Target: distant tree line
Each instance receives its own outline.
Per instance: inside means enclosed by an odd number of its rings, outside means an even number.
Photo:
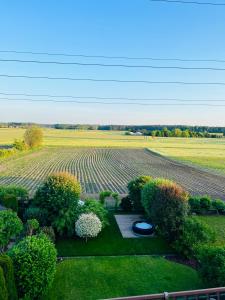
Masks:
[[[0,123],[0,128],[6,127],[11,128],[26,128],[32,125],[38,125],[42,127],[49,128],[61,129],[72,130],[112,130],[132,132],[140,132],[144,135],[157,136],[168,137],[166,136],[177,137],[220,137],[225,136],[225,127],[196,126],[176,125],[115,125],[81,124],[40,124],[17,122],[10,122],[8,123]]]
[[[217,138],[221,137],[221,139],[224,135],[224,133],[207,132],[207,131],[202,132],[200,131],[195,131],[188,129],[183,130],[179,128],[175,128],[172,130],[170,130],[166,127],[162,128],[164,129],[159,130],[155,130],[149,131],[145,130],[144,129],[143,134],[146,135],[161,137],[182,137],[186,138],[195,137],[213,138]]]

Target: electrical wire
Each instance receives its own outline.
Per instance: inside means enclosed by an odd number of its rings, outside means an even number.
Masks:
[[[117,102],[113,102],[93,101],[87,101],[67,100],[63,100],[43,99],[29,99],[13,98],[15,99],[4,97],[0,97],[0,100],[14,101],[19,102],[23,101],[34,102],[40,102],[44,103],[48,102],[57,103],[70,103],[85,104],[89,104],[118,105],[127,105],[146,106],[195,106],[214,107],[225,107],[225,104],[217,104],[199,103],[190,104],[184,103],[143,103],[135,102],[137,103],[131,102],[132,103]]]
[[[225,59],[196,59],[176,58],[164,58],[144,57],[139,57],[121,56],[117,56],[97,55],[75,54],[61,53],[40,52],[25,51],[7,50],[0,50],[0,53],[21,54],[39,55],[52,56],[72,57],[93,58],[111,59],[136,60],[142,60],[163,61],[171,61],[192,62],[212,62],[225,63]]]
[[[211,2],[204,2],[194,1],[190,1],[174,0],[150,0],[148,1],[155,2],[162,2],[169,3],[186,4],[191,4],[200,5],[217,6],[225,6],[225,3],[221,3],[215,2],[217,3]]]
[[[132,83],[153,84],[161,84],[188,85],[215,85],[224,86],[225,82],[195,82],[175,81],[158,81],[138,80],[129,80],[109,79],[105,79],[85,78],[81,78],[63,77],[59,77],[39,76],[19,75],[0,74],[0,77],[10,78],[14,78],[35,79],[39,79],[56,80],[77,81],[101,82],[105,82],[124,83]]]
[[[191,70],[197,70],[218,71],[225,71],[225,68],[207,67],[192,67],[172,66],[165,66],[145,65],[136,65],[118,64],[114,64],[94,63],[88,63],[72,62],[52,61],[29,60],[11,59],[4,59],[0,58],[0,62],[7,62],[26,63],[45,64],[66,65],[88,66],[103,67],[109,67],[130,68],[141,68],[162,69],[170,69]]]
[[[59,95],[43,94],[39,94],[19,93],[10,93],[0,92],[0,95],[11,96],[16,96],[35,97],[42,97],[57,98],[61,98],[66,99],[64,98],[81,99],[87,99],[106,100],[114,100],[133,101],[166,101],[185,102],[225,102],[225,99],[210,99],[212,100],[206,99],[190,99],[170,98],[140,98],[120,97],[109,97],[89,96],[83,96],[63,95]]]

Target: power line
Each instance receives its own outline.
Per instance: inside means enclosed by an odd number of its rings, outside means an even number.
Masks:
[[[48,99],[29,99],[13,98],[15,99],[4,97],[0,97],[0,100],[14,101],[19,102],[23,101],[34,102],[44,102],[63,103],[70,103],[85,104],[89,104],[118,105],[128,105],[147,106],[195,106],[214,107],[225,107],[225,104],[217,104],[197,103],[192,104],[182,103],[141,103],[135,102],[137,103],[131,102],[132,103],[115,102],[91,101],[82,101],[72,100],[68,101]]]
[[[192,67],[172,66],[165,66],[145,65],[136,65],[118,64],[114,64],[94,63],[88,63],[72,62],[52,61],[29,60],[11,59],[1,59],[0,57],[0,62],[7,62],[26,63],[45,64],[66,65],[88,66],[106,67],[110,67],[131,68],[141,68],[162,69],[170,69],[191,70],[199,70],[220,71],[225,71],[225,68],[205,67]]]
[[[120,97],[108,97],[88,96],[83,96],[63,95],[58,95],[42,94],[38,94],[18,93],[8,93],[0,92],[0,95],[11,96],[16,96],[35,97],[42,97],[57,98],[61,98],[66,99],[64,98],[81,99],[87,99],[106,100],[112,100],[141,101],[166,101],[185,102],[225,102],[225,99],[213,99],[209,100],[197,99],[191,99],[171,98],[140,98]]]
[[[204,5],[215,6],[225,6],[225,3],[219,3],[207,2],[191,1],[174,0],[150,0],[148,1],[155,2],[162,2],[171,3],[186,4]]]
[[[35,79],[59,80],[75,81],[79,81],[100,82],[104,82],[125,83],[132,83],[153,84],[165,84],[186,85],[215,85],[224,86],[225,82],[195,82],[175,81],[158,81],[138,80],[129,80],[109,79],[103,79],[85,78],[81,78],[63,77],[59,77],[39,76],[19,75],[0,74],[0,77],[13,78]]]
[[[144,57],[139,57],[121,56],[117,56],[97,55],[93,55],[77,54],[59,53],[39,52],[26,51],[6,50],[0,50],[0,53],[6,53],[23,54],[40,55],[53,56],[72,57],[92,58],[114,59],[136,60],[143,60],[162,61],[172,61],[191,62],[212,62],[225,63],[225,59],[196,59],[176,58],[164,58]]]

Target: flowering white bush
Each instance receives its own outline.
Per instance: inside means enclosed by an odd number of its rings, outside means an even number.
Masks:
[[[89,238],[96,237],[100,232],[102,228],[102,225],[100,220],[95,214],[91,213],[83,213],[85,214],[81,214],[75,224],[75,229],[76,233],[79,237],[86,238],[86,241],[88,237]]]

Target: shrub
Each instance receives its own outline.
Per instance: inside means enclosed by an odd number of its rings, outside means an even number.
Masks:
[[[50,240],[51,241],[54,243],[55,241],[55,233],[53,228],[51,227],[53,226],[43,226],[41,229],[41,230]]]
[[[81,187],[80,184],[72,174],[66,173],[57,173],[50,175],[40,188],[37,191],[33,200],[34,206],[40,207],[48,212],[47,213],[48,225],[52,225],[59,234],[73,234],[74,230],[74,225],[75,216],[81,191]]]
[[[92,213],[87,213],[89,214],[81,214],[75,224],[75,229],[76,233],[79,237],[87,239],[90,238],[96,237],[100,232],[102,228],[102,225],[100,220],[96,215]]]
[[[141,199],[142,205],[144,209],[148,216],[150,216],[150,212],[152,203],[154,198],[155,198],[157,189],[157,184],[164,181],[164,179],[155,179],[148,183],[144,186],[141,195]]]
[[[8,194],[13,195],[19,200],[27,200],[28,198],[28,193],[27,189],[24,188],[19,186],[10,185],[8,186],[0,186],[0,200],[4,195]]]
[[[15,282],[13,265],[12,261],[10,257],[6,255],[1,255],[0,258],[0,268],[2,268],[4,274],[6,287],[7,288],[8,296],[8,300],[14,300],[18,299],[16,287]]]
[[[188,195],[183,189],[183,188],[171,181],[163,179],[155,179],[145,185],[142,191],[142,202],[145,210],[147,214],[150,218],[153,223],[157,226],[161,234],[167,239],[171,241],[176,239],[188,213]]]
[[[143,210],[143,207],[141,201],[141,192],[145,184],[152,180],[152,177],[148,176],[140,176],[129,182],[127,187],[129,192],[129,196],[130,198],[134,209],[140,211],[138,210]]]
[[[28,236],[22,240],[9,251],[9,254],[12,258],[15,270],[15,276],[17,288],[20,297],[25,297],[33,299],[40,297],[46,292],[51,285],[56,271],[56,250],[53,243],[43,234],[38,236]]]
[[[212,242],[216,241],[215,240],[215,233],[208,225],[201,221],[196,219],[196,218],[191,217],[186,219],[179,234],[179,236],[173,245],[177,252],[185,257],[190,258],[190,259],[195,257],[197,251],[200,244]]]
[[[27,225],[26,223],[27,229],[27,235],[32,236],[34,232],[38,230],[39,226],[39,222],[35,219],[31,219],[27,220]]]
[[[129,196],[127,196],[121,199],[120,207],[125,211],[132,211],[133,207],[132,202]]]
[[[200,197],[196,196],[193,196],[189,198],[189,203],[190,209],[192,213],[200,214],[201,212],[201,210]]]
[[[35,126],[31,126],[25,131],[24,138],[25,143],[29,148],[33,148],[40,147],[42,145],[43,139],[43,133],[42,129]]]
[[[225,205],[224,201],[223,201],[219,199],[216,199],[212,201],[212,207],[218,211],[216,212],[223,214],[225,211]]]
[[[115,210],[117,210],[119,205],[120,199],[119,198],[119,194],[115,192],[114,191],[111,195],[115,201]]]
[[[19,218],[16,213],[10,210],[9,210],[0,211],[0,252],[4,250],[8,244],[11,238],[16,236],[22,231],[23,227],[22,221]]]
[[[80,206],[79,209],[79,214],[88,213],[92,213],[96,215],[100,220],[103,228],[108,225],[109,225],[108,218],[108,213],[107,211],[99,201],[92,199],[87,199],[84,203],[84,205]]]
[[[0,202],[4,207],[9,208],[16,212],[18,212],[18,202],[17,197],[13,194],[5,194],[5,195],[1,197]]]
[[[209,246],[205,246],[200,249],[198,254],[198,258],[200,265],[200,272],[203,278],[206,282],[209,287],[213,287],[224,286],[225,280],[225,247],[223,246],[215,246],[207,247]]]
[[[16,138],[13,144],[13,148],[14,148],[19,151],[23,151],[27,150],[27,146],[23,140],[18,140]]]
[[[200,198],[200,204],[202,209],[206,211],[210,210],[210,209],[212,205],[211,203],[212,201],[210,196],[204,196]]]
[[[25,188],[11,185],[12,186],[0,186],[0,203],[4,206],[8,208],[10,208],[17,212],[18,212],[18,206],[20,207],[22,203],[22,201],[24,201],[28,199],[28,192]]]
[[[8,294],[6,286],[5,278],[4,275],[3,270],[0,266],[0,300],[8,300]]]
[[[99,197],[99,199],[102,205],[103,204],[104,205],[105,204],[105,200],[106,198],[111,196],[112,192],[107,190],[105,191],[100,192]]]
[[[48,211],[45,209],[44,209],[37,207],[30,207],[26,209],[23,216],[24,221],[26,221],[30,219],[34,219],[38,220],[38,221],[42,226],[46,224],[48,215]]]
[[[11,149],[0,149],[0,158],[6,158],[11,156],[15,154],[16,154],[17,151],[13,148],[9,148]]]

